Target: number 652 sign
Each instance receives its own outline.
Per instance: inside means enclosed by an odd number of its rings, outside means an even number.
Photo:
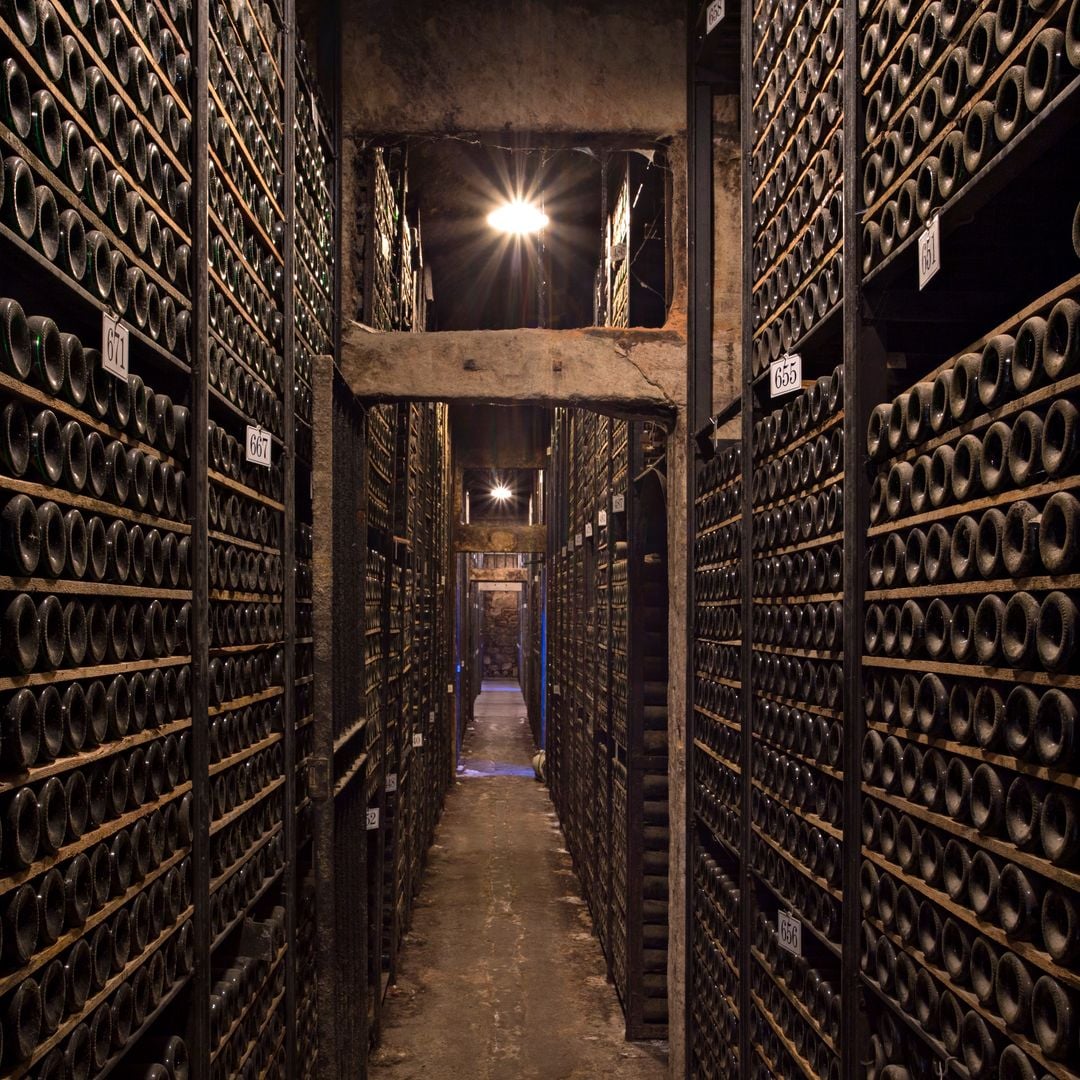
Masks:
[[[246,425],[246,462],[270,468],[271,464],[271,436],[259,426]]]

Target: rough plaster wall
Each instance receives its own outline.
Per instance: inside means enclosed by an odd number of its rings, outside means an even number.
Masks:
[[[645,5],[609,0],[456,0],[452,3],[411,2],[387,5],[384,0],[357,0],[344,6],[344,131],[350,135],[489,132],[578,133],[637,132],[659,136],[685,128],[685,4],[680,0],[657,0]]]
[[[684,134],[672,138],[668,147],[668,165],[671,171],[671,202],[669,214],[671,274],[671,297],[666,328],[676,330],[685,336],[687,324],[688,282],[687,152],[687,140]]]
[[[741,162],[738,118],[738,97],[717,97],[714,105],[713,158],[714,221],[713,306],[713,409],[717,411],[742,392],[742,272],[743,268]]]
[[[518,640],[520,629],[519,592],[485,591],[482,595],[483,599],[482,622],[482,658],[483,674],[485,678],[501,679],[516,678],[518,674]]]

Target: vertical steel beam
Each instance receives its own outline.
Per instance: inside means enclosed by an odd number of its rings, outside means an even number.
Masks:
[[[283,536],[282,557],[285,568],[284,619],[286,642],[284,661],[284,764],[285,772],[283,829],[285,852],[283,887],[286,918],[285,997],[286,1019],[286,1060],[289,1075],[296,1075],[296,910],[298,894],[296,847],[296,711],[295,707],[296,601],[296,569],[295,340],[295,121],[296,76],[295,42],[297,33],[295,0],[284,0],[283,64],[284,68],[283,138],[284,170],[283,215],[288,227],[284,230],[283,349],[284,383],[284,484],[285,526]]]
[[[869,519],[870,477],[863,448],[870,408],[885,398],[887,373],[885,350],[869,318],[862,286],[861,230],[857,176],[864,142],[856,61],[859,43],[856,17],[843,19],[843,112],[845,132],[843,166],[843,251],[844,495],[843,502],[844,686],[843,807],[844,837],[841,996],[845,1004],[841,1020],[840,1045],[843,1080],[854,1080],[865,1073],[867,1034],[860,970],[861,907],[858,902],[861,841],[858,826],[862,808],[860,787],[863,726],[861,657],[863,648],[862,604],[866,570],[865,524]]]
[[[193,186],[192,259],[196,272],[193,319],[194,342],[191,376],[191,505],[192,653],[192,690],[191,774],[193,779],[192,852],[195,963],[190,995],[189,1046],[195,1075],[210,1075],[210,987],[211,983],[210,852],[209,732],[208,727],[209,692],[208,465],[208,370],[209,348],[208,214],[209,124],[209,25],[207,4],[195,4],[195,68],[197,80],[193,120]]]
[[[643,818],[644,738],[643,710],[644,706],[644,625],[636,605],[642,596],[644,556],[643,546],[645,533],[641,503],[633,484],[644,468],[642,445],[643,425],[638,421],[629,424],[628,444],[627,504],[627,696],[629,711],[627,730],[628,769],[627,782],[627,899],[626,969],[627,981],[625,1006],[628,1038],[641,1038],[637,1029],[643,1022],[643,904],[644,822]]]
[[[741,3],[740,52],[741,59],[740,134],[741,157],[743,164],[742,189],[742,322],[741,333],[742,355],[742,444],[741,597],[742,632],[741,669],[741,759],[740,853],[739,1002],[739,1066],[742,1077],[751,1076],[752,1039],[750,1033],[753,912],[756,905],[756,888],[750,865],[751,842],[753,693],[752,682],[753,609],[750,558],[752,550],[752,436],[755,413],[752,361],[752,247],[748,239],[752,236],[752,186],[748,181],[753,139],[753,6],[750,0]]]
[[[335,851],[334,748],[333,709],[334,559],[333,473],[334,445],[333,360],[329,357],[315,357],[313,367],[313,439],[312,466],[320,480],[313,491],[313,517],[321,526],[313,532],[313,544],[314,732],[310,786],[314,821],[313,854],[317,885],[316,902],[316,958],[319,1076],[325,1080],[337,1080],[340,1074],[337,1038],[343,1024],[339,1011],[336,972],[338,957],[336,945],[337,923],[334,855]]]
[[[696,457],[693,437],[711,413],[713,392],[712,356],[714,227],[713,214],[713,96],[711,84],[700,80],[696,65],[696,26],[700,0],[687,0],[688,135],[687,139],[688,313],[687,417],[685,431],[687,440],[686,497],[686,647],[685,651],[686,749],[684,773],[685,887],[684,902],[677,916],[683,920],[684,974],[682,1031],[684,1068],[679,1071],[690,1077],[692,1068],[692,976],[694,960],[692,946],[694,883],[693,879],[694,819],[694,704],[695,698],[694,642],[696,608],[694,558],[696,535]]]
[[[345,236],[343,206],[343,51],[344,45],[342,0],[331,0],[323,5],[323,22],[320,38],[320,68],[323,74],[324,91],[328,75],[330,86],[329,99],[331,110],[331,147],[334,164],[333,187],[334,224],[333,235],[333,249],[335,253],[334,274],[331,289],[333,304],[333,321],[332,340],[335,359],[340,356],[343,321],[343,267],[345,259],[351,257],[351,252],[346,252],[344,244]]]

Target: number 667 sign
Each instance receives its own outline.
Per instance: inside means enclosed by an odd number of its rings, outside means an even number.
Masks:
[[[245,445],[247,462],[269,468],[271,464],[271,436],[260,427],[247,424]]]

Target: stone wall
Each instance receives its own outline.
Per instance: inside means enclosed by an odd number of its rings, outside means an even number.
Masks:
[[[483,678],[488,679],[516,679],[518,675],[518,649],[520,629],[519,610],[520,592],[486,591],[482,593],[481,650]]]

